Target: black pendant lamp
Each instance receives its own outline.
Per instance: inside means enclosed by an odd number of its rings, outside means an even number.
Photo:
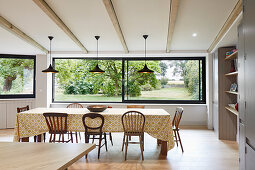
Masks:
[[[52,63],[51,52],[51,42],[54,37],[52,36],[48,36],[48,37],[50,41],[50,52],[49,50],[50,58],[50,64],[48,68],[42,71],[44,73],[57,73],[60,71],[55,70],[52,66],[51,61]]]
[[[97,63],[94,69],[93,69],[88,72],[95,73],[104,73],[105,71],[99,68],[98,63],[98,39],[101,37],[99,36],[95,36],[95,37],[97,41]]]
[[[148,68],[146,62],[146,40],[148,36],[149,35],[143,35],[143,37],[145,40],[145,63],[144,68],[138,71],[138,73],[153,73],[154,71]]]

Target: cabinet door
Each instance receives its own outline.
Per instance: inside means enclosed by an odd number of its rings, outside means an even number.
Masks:
[[[245,67],[245,71],[244,75],[245,79],[245,97],[246,101],[245,118],[245,124],[246,128],[245,130],[246,136],[250,142],[250,145],[255,147],[255,130],[254,132],[255,126],[255,87],[254,89],[255,83],[255,75],[254,77],[255,69],[255,50],[254,46],[255,42],[255,18],[254,20],[255,12],[255,1],[253,0],[246,0],[244,6],[245,4],[244,16],[244,20],[243,24],[245,36],[245,50],[246,56]],[[254,164],[255,161],[251,162]]]
[[[2,104],[0,104],[0,129],[3,129],[7,128],[6,121],[6,104],[4,103]]]

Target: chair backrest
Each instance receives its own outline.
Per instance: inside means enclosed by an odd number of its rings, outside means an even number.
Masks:
[[[175,126],[177,129],[179,126],[179,124],[181,120],[184,109],[181,107],[177,107],[176,110],[172,123],[172,126]]]
[[[85,128],[85,133],[92,132],[98,132],[102,133],[102,128],[104,124],[104,118],[101,114],[95,113],[86,113],[88,114],[84,114],[82,118],[82,121]],[[97,124],[96,125],[92,123],[94,123],[97,121],[94,122],[90,120],[88,119],[96,119],[99,118],[100,120],[101,121]],[[87,118],[89,121],[86,121]],[[89,124],[90,123],[92,124]]]
[[[67,120],[68,114],[66,113],[43,113],[44,118],[45,116],[46,121],[49,131],[49,133],[56,134],[62,134],[67,133]]]
[[[145,106],[143,105],[127,105],[127,108],[140,108],[144,109]]]
[[[66,107],[69,108],[83,108],[83,106],[81,104],[77,103],[74,103],[70,104]]]
[[[18,113],[29,110],[29,105],[28,105],[24,107],[20,107],[20,109],[18,106],[17,110],[17,114]]]
[[[131,133],[139,133],[144,132],[145,118],[145,117],[141,112],[135,111],[129,111],[125,113],[122,116],[122,123],[124,131],[124,132]]]

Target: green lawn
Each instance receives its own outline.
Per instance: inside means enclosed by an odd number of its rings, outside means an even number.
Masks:
[[[134,100],[192,100],[192,95],[188,92],[186,88],[178,87],[172,87],[170,88],[163,88],[159,90],[146,91],[142,91],[142,95],[138,97],[129,97],[129,99]],[[121,102],[121,96],[117,97],[109,97],[101,95],[70,95],[59,93],[55,95],[55,101],[96,101],[115,102]]]

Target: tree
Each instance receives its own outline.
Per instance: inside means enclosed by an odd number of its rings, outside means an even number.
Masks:
[[[122,60],[107,60],[99,61],[99,65],[101,69],[105,70],[105,73],[101,74],[90,73],[89,70],[93,69],[98,61],[94,60],[68,59],[56,59],[56,68],[60,73],[56,74],[57,84],[60,88],[64,89],[64,93],[69,94],[96,94],[100,93],[106,96],[118,96],[122,94]],[[140,69],[144,66],[144,61],[129,61],[129,78],[128,80],[129,94],[133,96],[139,96],[141,93],[141,85],[148,83],[154,88],[156,88],[158,84],[155,74],[141,74],[136,71]],[[158,61],[148,61],[147,63],[149,67],[155,71],[160,72],[159,63]]]
[[[161,72],[161,74],[160,72],[161,76],[165,77],[167,70],[168,67],[166,63],[162,62],[159,63],[159,64]]]
[[[16,80],[17,77],[19,77],[23,78],[23,70],[25,69],[29,69],[29,70],[33,69],[34,65],[34,60],[28,59],[19,59],[5,58],[1,58],[0,61],[0,73],[1,75],[4,79],[3,91],[6,92],[10,91],[11,90],[13,81]]]

